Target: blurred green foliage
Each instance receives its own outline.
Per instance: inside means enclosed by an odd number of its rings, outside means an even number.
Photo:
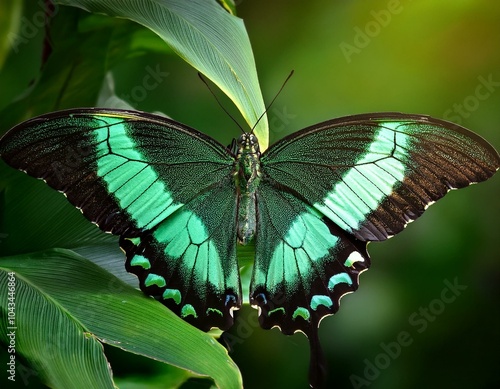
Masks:
[[[268,114],[272,141],[308,125],[335,117],[362,112],[389,111],[420,113],[455,121],[483,136],[498,149],[500,142],[500,3],[484,0],[463,0],[451,2],[396,0],[344,1],[272,1],[255,0],[237,2],[236,13],[244,19],[252,44],[265,100],[270,101],[292,68],[296,72]],[[500,345],[500,252],[499,248],[500,228],[500,181],[497,176],[489,182],[448,195],[399,236],[384,243],[370,245],[373,267],[361,276],[361,287],[355,294],[346,296],[338,314],[323,321],[320,333],[329,364],[328,388],[491,388],[500,385],[498,349]],[[196,76],[196,71],[167,51],[149,49],[136,45],[129,56],[113,66],[116,94],[140,110],[161,111],[226,143],[240,130],[218,107],[213,98]],[[255,310],[245,306],[230,334],[231,355],[240,367],[246,388],[307,388],[308,343],[301,334],[285,338],[278,330],[264,331],[258,327]],[[39,72],[42,37],[40,31],[10,52],[0,75],[0,110],[22,94]],[[110,358],[117,377],[142,376],[143,386],[156,381],[149,362],[118,353]],[[169,74],[155,88],[142,94],[138,92],[149,69],[156,67]],[[22,13],[29,22],[39,10],[39,4],[29,2]],[[238,114],[223,95],[222,100],[232,113]],[[145,33],[149,40],[161,46],[160,39]],[[1,117],[0,124],[2,131],[8,118]]]

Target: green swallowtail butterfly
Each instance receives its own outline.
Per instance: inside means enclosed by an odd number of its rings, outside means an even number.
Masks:
[[[0,155],[10,165],[38,178],[65,194],[70,202],[103,230],[120,236],[120,244],[126,255],[126,270],[137,275],[142,291],[160,301],[190,323],[205,331],[215,327],[225,330],[233,325],[233,311],[242,305],[242,296],[236,252],[236,244],[255,241],[255,261],[249,296],[250,303],[259,310],[259,321],[264,330],[277,326],[287,335],[300,331],[308,336],[311,346],[310,383],[316,386],[322,373],[322,359],[317,330],[322,318],[338,311],[340,297],[358,289],[359,275],[371,265],[366,243],[385,240],[399,232],[451,189],[461,188],[490,178],[500,166],[500,156],[486,141],[463,127],[426,116],[395,113],[380,113],[351,116],[320,123],[286,137],[261,154],[257,138],[251,133],[243,133],[229,149],[202,133],[172,120],[143,112],[88,108],[56,112],[34,118],[14,127],[0,141]]]

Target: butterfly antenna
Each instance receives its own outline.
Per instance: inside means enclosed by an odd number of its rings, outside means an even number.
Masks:
[[[233,121],[244,134],[245,131],[240,124],[228,111],[222,104],[208,83],[199,71],[198,74],[199,77],[206,86],[220,107]]]
[[[284,88],[287,83],[294,73],[294,70],[292,70],[285,80],[275,96],[265,109],[265,110],[258,119],[252,128],[250,132],[252,134],[254,130],[260,121],[267,113],[273,104]]]

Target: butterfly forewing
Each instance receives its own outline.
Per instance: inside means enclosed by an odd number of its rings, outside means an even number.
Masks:
[[[65,194],[70,202],[79,208],[85,216],[104,230],[121,236],[122,245],[127,253],[127,268],[139,276],[141,288],[159,299],[200,328],[209,329],[213,326],[229,327],[232,323],[231,310],[242,304],[235,253],[235,229],[227,228],[228,220],[235,224],[236,194],[232,177],[234,158],[228,150],[209,137],[176,122],[154,115],[132,111],[89,109],[80,109],[49,114],[27,121],[12,129],[0,142],[0,154],[5,161],[35,177],[44,179],[49,185]],[[221,207],[212,206],[221,199]]]
[[[457,125],[424,116],[395,114],[382,114],[360,115],[333,120],[310,127],[280,141],[270,148],[261,158],[262,168],[266,178],[293,194],[315,208],[341,228],[361,240],[374,241],[383,240],[401,231],[407,223],[419,217],[428,205],[442,197],[451,189],[464,187],[474,182],[483,181],[492,176],[500,164],[498,154],[490,145],[477,135]]]

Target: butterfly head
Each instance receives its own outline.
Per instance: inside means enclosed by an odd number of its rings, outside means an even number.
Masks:
[[[251,133],[244,133],[237,139],[238,153],[241,154],[260,154],[260,149],[257,137]]]

